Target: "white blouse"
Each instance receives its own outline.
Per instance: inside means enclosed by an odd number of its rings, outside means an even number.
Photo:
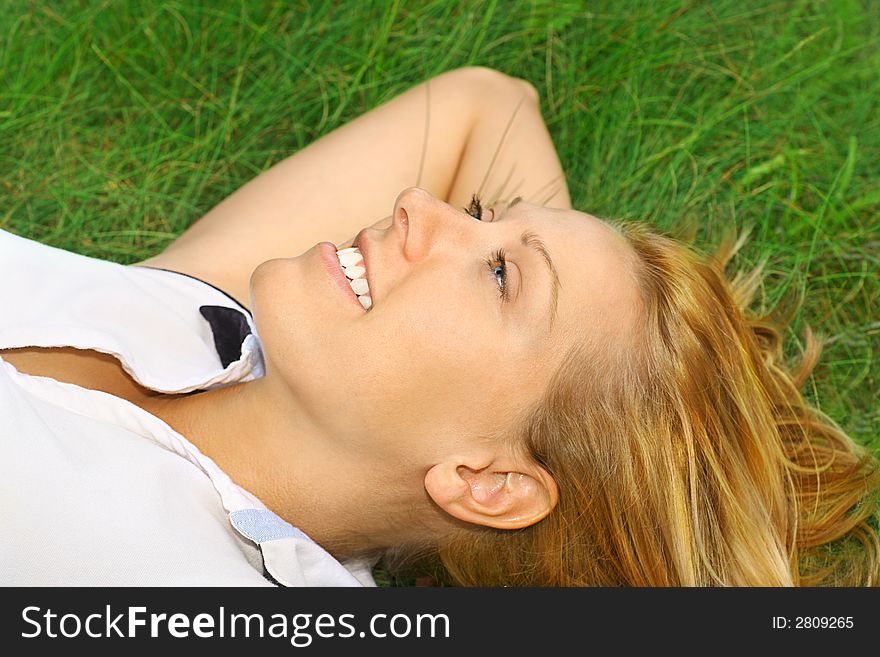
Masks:
[[[164,421],[121,397],[48,378],[23,374],[0,358],[0,585],[163,586],[173,585],[308,586],[374,586],[368,562],[358,560],[342,563],[239,486],[210,459]],[[138,383],[158,392],[181,393],[252,380],[265,375],[261,344],[249,311],[219,289],[188,275],[142,266],[126,266],[65,251],[0,230],[0,348],[67,346],[112,354]]]

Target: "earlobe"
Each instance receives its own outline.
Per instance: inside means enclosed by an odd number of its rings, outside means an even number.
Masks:
[[[433,466],[425,476],[425,488],[436,504],[452,516],[470,523],[503,529],[518,529],[532,525],[547,516],[557,503],[558,493],[555,481],[544,468],[534,463],[524,467],[507,469],[499,468],[500,462],[476,470],[458,461],[449,461]]]

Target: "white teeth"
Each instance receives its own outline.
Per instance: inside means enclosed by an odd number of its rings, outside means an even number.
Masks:
[[[361,278],[357,278],[357,279],[349,281],[349,284],[353,291],[358,295],[369,295],[369,289],[368,284],[366,279]]]
[[[372,301],[367,280],[365,276],[366,272],[362,255],[357,247],[349,247],[336,252],[344,272],[349,281],[350,286],[357,296],[361,304],[365,310],[369,310],[372,305]]]
[[[363,260],[361,253],[355,248],[352,248],[337,252],[338,257],[343,267],[351,267],[357,265],[362,264]]]
[[[343,266],[344,274],[350,279],[359,279],[364,276],[366,271],[364,267],[360,266]]]

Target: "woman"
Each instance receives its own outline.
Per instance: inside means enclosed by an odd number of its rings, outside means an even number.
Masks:
[[[125,398],[187,442],[181,448],[218,482],[225,475],[266,507],[231,511],[232,525],[260,548],[268,580],[298,583],[272,562],[273,537],[300,531],[349,568],[384,554],[391,564],[440,563],[439,575],[465,585],[732,585],[877,584],[878,576],[878,462],[798,394],[820,351],[810,333],[801,368],[792,375],[781,361],[780,325],[742,313],[758,283],[759,270],[728,285],[722,270],[741,243],[727,243],[706,263],[685,246],[633,222],[609,222],[572,210],[562,170],[541,116],[533,86],[488,69],[468,68],[440,75],[338,129],[257,177],[214,208],[160,254],[127,269],[175,271],[211,284],[253,313],[243,331],[258,334],[264,371],[187,394],[145,387],[107,353],[20,348],[0,353],[20,374],[41,375]],[[221,320],[205,313],[222,356]],[[246,524],[273,513],[270,531]]]

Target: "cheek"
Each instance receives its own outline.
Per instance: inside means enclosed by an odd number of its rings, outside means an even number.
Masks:
[[[487,404],[493,404],[494,388],[501,386],[494,378],[499,349],[484,326],[472,316],[424,303],[410,303],[388,311],[396,320],[374,336],[382,343],[371,342],[375,349],[363,355],[361,373],[370,384],[364,388],[370,398],[370,408],[386,410],[386,417],[407,418],[413,422],[424,421],[434,422],[441,418],[475,418]]]
[[[403,435],[451,424],[475,431],[480,422],[494,422],[492,409],[500,408],[506,397],[505,367],[508,357],[497,320],[487,316],[487,309],[467,304],[468,295],[463,290],[447,290],[443,298],[432,298],[424,280],[397,290],[378,311],[353,322],[329,316],[313,292],[297,288],[305,282],[295,260],[272,260],[258,266],[251,278],[252,309],[265,353],[268,376],[281,378],[307,412],[339,436],[355,424],[368,434],[397,430]]]

